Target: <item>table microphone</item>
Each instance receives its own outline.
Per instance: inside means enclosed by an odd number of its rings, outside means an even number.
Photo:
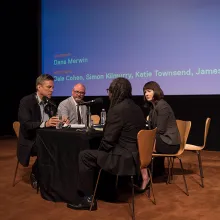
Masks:
[[[103,99],[101,98],[96,98],[96,99],[89,101],[84,102],[84,101],[77,103],[79,105],[86,105],[87,106],[95,104],[102,104],[103,103]]]

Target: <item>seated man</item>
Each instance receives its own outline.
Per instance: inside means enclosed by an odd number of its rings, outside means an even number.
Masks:
[[[59,121],[57,117],[53,117],[56,113],[55,105],[50,105],[44,101],[43,97],[51,98],[54,88],[54,79],[51,75],[47,74],[43,74],[38,77],[36,81],[36,93],[31,94],[22,98],[20,102],[18,113],[18,120],[20,123],[20,129],[17,154],[18,160],[23,166],[27,167],[29,164],[30,156],[37,156],[37,151],[35,143],[36,135],[36,130],[41,128],[48,127],[55,127]],[[38,176],[37,167],[37,159],[32,167],[31,179],[31,183],[33,188],[37,188],[37,180]]]
[[[86,106],[82,105],[78,105],[78,103],[82,102],[83,99],[85,95],[85,87],[83,84],[79,83],[74,86],[72,90],[72,96],[64,100],[59,104],[58,109],[58,114],[61,115],[64,120],[68,120],[70,124],[86,124],[87,122],[87,116],[86,114],[87,110]]]
[[[132,88],[130,82],[124,78],[118,78],[113,80],[108,90],[110,101],[110,108],[107,115],[106,124],[104,130],[104,136],[101,142],[98,150],[85,150],[79,153],[79,190],[84,196],[79,204],[67,204],[67,207],[74,209],[81,210],[89,209],[92,200],[94,171],[97,168],[101,168],[104,170],[113,174],[124,175],[135,175],[139,169],[139,159],[137,143],[137,135],[140,130],[145,128],[145,119],[142,110],[131,100],[132,94]],[[95,200],[92,210],[97,210],[97,204]]]

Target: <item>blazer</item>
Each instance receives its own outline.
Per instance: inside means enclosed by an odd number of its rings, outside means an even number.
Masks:
[[[176,119],[172,109],[168,103],[163,99],[160,99],[156,104],[156,105],[151,108],[149,115],[149,128],[152,129],[156,127],[157,127],[157,133],[164,142],[170,145],[176,145],[180,144],[180,136],[176,121]]]
[[[109,110],[107,116],[106,123],[104,131],[104,135],[100,144],[99,149],[97,160],[97,164],[104,170],[114,174],[121,175],[135,175],[140,170],[140,166],[138,150],[137,141],[137,135],[140,130],[145,128],[145,119],[142,110],[130,99],[125,99],[120,103],[110,109]]]
[[[24,166],[28,166],[31,154],[31,150],[35,142],[36,136],[36,130],[41,127],[40,126],[42,122],[41,121],[41,116],[40,107],[36,98],[36,94],[34,92],[33,94],[23,97],[20,102],[18,113],[18,120],[20,123],[20,129],[18,141],[17,153],[18,161]]]
[[[68,117],[70,121],[70,124],[77,124],[78,122],[78,118],[77,114],[76,105],[74,101],[72,96],[64,100],[59,104],[58,109],[58,114],[64,115]],[[81,108],[81,114],[82,124],[87,124],[87,107],[83,105],[79,108]]]

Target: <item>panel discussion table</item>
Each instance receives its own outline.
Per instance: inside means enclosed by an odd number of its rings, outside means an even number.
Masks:
[[[56,202],[77,203],[79,200],[79,196],[77,192],[78,172],[78,158],[80,151],[87,149],[98,149],[103,133],[102,131],[96,131],[96,130],[88,132],[84,131],[78,131],[72,128],[57,129],[49,128],[45,128],[37,130],[37,135],[36,142],[38,149],[38,163],[40,179],[40,191],[42,198],[51,201]]]

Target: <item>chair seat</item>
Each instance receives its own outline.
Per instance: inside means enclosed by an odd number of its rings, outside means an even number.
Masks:
[[[178,154],[161,154],[153,153],[152,156],[155,157],[173,157],[177,155]]]
[[[189,144],[186,144],[185,146],[185,150],[191,150],[198,151],[203,149],[203,147]]]
[[[173,154],[165,154],[153,153],[152,156],[155,157],[173,157],[180,156],[182,152],[183,151],[178,151],[177,153]]]

